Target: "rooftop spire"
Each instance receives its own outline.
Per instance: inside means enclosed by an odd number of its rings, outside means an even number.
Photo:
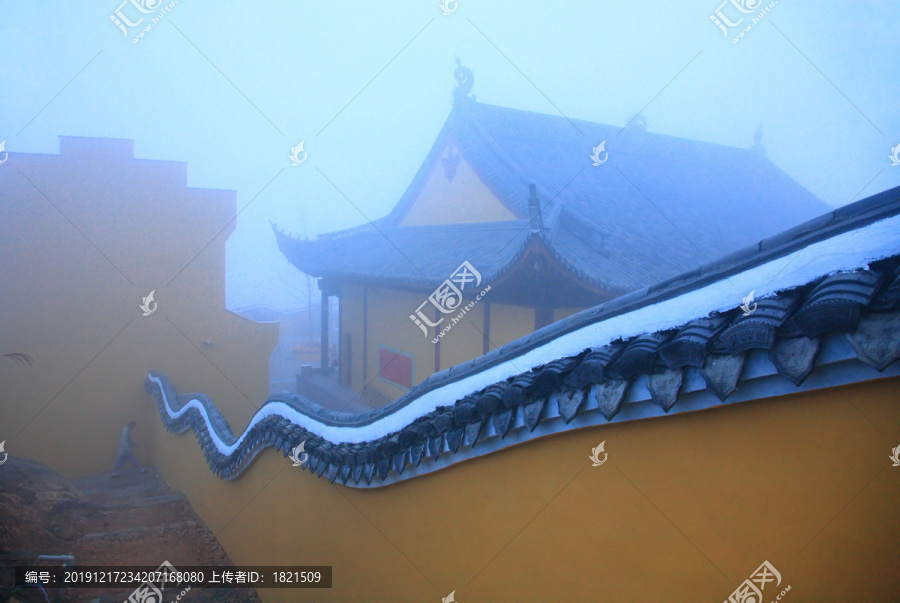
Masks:
[[[455,106],[461,103],[475,100],[474,95],[468,95],[472,89],[474,80],[474,76],[471,69],[462,65],[460,58],[456,55],[455,59],[457,67],[454,71],[454,77],[456,81],[456,86],[453,92],[453,102]]]
[[[754,144],[752,148],[753,150],[758,152],[761,154],[765,154],[765,148],[762,143],[763,133],[763,125],[764,124],[760,123],[754,133]]]
[[[529,184],[529,197],[528,201],[529,205],[529,209],[530,229],[532,233],[539,233],[543,234],[544,230],[544,226],[541,211],[541,202],[536,190],[536,184]]]

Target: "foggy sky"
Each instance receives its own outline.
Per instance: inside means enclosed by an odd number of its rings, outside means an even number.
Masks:
[[[474,95],[482,102],[620,126],[641,110],[649,131],[746,148],[761,123],[767,157],[831,206],[839,206],[900,184],[900,166],[892,167],[888,155],[900,141],[900,35],[900,4],[780,1],[735,45],[727,38],[709,19],[721,1],[620,2],[459,1],[456,12],[443,17],[437,0],[411,2],[283,1],[254,4],[179,2],[135,45],[127,38],[109,19],[122,0],[107,3],[5,2],[0,7],[0,136],[9,152],[57,153],[59,134],[134,139],[137,158],[187,161],[189,186],[237,190],[240,215],[227,247],[228,308],[265,304],[286,310],[306,304],[306,279],[279,254],[268,222],[273,221],[293,233],[310,235],[349,227],[386,215],[406,188],[449,113],[456,54],[475,72]],[[303,139],[309,157],[303,165],[291,166],[288,154]],[[586,154],[601,141],[586,141]]]

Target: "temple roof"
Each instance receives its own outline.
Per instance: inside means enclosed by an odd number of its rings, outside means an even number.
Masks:
[[[294,265],[311,276],[427,288],[441,283],[462,261],[470,261],[489,282],[508,272],[530,242],[540,244],[575,276],[593,288],[624,293],[678,274],[828,211],[829,207],[792,179],[757,150],[735,148],[647,132],[640,125],[624,128],[466,101],[456,105],[414,179],[391,212],[370,224],[304,241],[275,229],[279,248]],[[502,222],[409,226],[401,224],[448,145],[454,145],[484,183],[518,220]],[[529,213],[529,186],[534,184],[541,203],[542,228],[533,231]],[[607,162],[595,166],[588,155],[604,140]]]
[[[240,436],[235,436],[211,400],[200,394],[179,395],[163,375],[151,371],[145,387],[154,395],[164,425],[171,431],[195,430],[211,469],[228,480],[241,474],[260,450],[271,445],[285,454],[305,444],[303,466],[321,477],[358,487],[376,487],[444,468],[458,462],[541,437],[580,428],[659,416],[900,375],[900,186],[833,211],[701,267],[573,315],[482,356],[432,375],[390,405],[360,415],[329,410],[306,398],[285,392],[271,396]]]

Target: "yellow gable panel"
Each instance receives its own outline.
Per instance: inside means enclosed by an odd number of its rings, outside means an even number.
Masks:
[[[420,193],[401,222],[400,226],[408,226],[503,221],[515,220],[516,216],[488,189],[456,147],[451,143],[445,148],[440,160],[435,163]]]

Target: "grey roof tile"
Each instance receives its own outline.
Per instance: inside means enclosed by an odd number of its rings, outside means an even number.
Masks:
[[[620,132],[618,127],[575,120],[581,135],[565,118],[470,102],[459,104],[451,114],[417,175],[389,215],[372,223],[303,242],[276,230],[278,246],[291,262],[312,276],[426,287],[440,284],[464,260],[471,262],[489,282],[502,275],[516,261],[532,237],[528,219],[528,188],[534,183],[541,198],[545,230],[539,239],[569,271],[597,288],[622,293],[653,284],[751,244],[828,211],[829,207],[756,151],[649,133]],[[520,218],[507,222],[449,224],[437,226],[398,226],[418,195],[432,166],[448,141],[452,139],[496,196]],[[592,166],[588,154],[602,140],[606,140],[610,159],[601,166]]]
[[[820,369],[817,338],[848,339],[857,359],[881,372],[900,358],[900,287],[894,286],[900,274],[900,254],[872,261],[867,268],[826,274],[757,301],[757,310],[744,317],[736,306],[713,316],[699,317],[688,326],[641,334],[638,329],[613,344],[557,359],[486,387],[419,417],[409,425],[378,439],[351,445],[332,443],[294,424],[289,429],[293,442],[306,440],[310,459],[306,469],[333,481],[345,463],[370,486],[376,473],[384,484],[393,464],[395,474],[408,469],[405,454],[430,455],[434,462],[443,455],[469,454],[480,437],[487,452],[498,448],[498,440],[510,434],[514,443],[538,426],[558,432],[560,425],[572,419],[576,426],[595,409],[608,421],[617,415],[629,386],[646,383],[654,402],[667,412],[678,406],[683,380],[697,368],[660,369],[666,344],[688,334],[708,351],[699,372],[709,390],[722,401],[741,388],[746,358],[769,358],[780,378],[797,384]],[[434,388],[451,384],[563,335],[572,329],[602,322],[625,312],[638,310],[700,288],[710,278],[748,270],[787,254],[797,240],[806,245],[900,214],[900,187],[842,212],[840,217],[775,248],[749,248],[729,266],[699,271],[693,278],[672,280],[669,286],[650,292],[646,288],[574,316],[571,321],[549,326],[526,340],[500,349],[490,364],[482,360],[463,364],[444,376],[414,388],[400,399],[369,415],[349,420],[335,414],[321,418],[325,424],[351,428],[367,425],[404,407]],[[166,430],[179,433],[193,428],[213,473],[228,480],[239,476],[263,447],[274,445],[286,429],[285,417],[271,414],[254,425],[233,452],[223,456],[211,441],[210,429],[228,446],[237,443],[227,422],[207,395],[180,396],[165,377],[152,370],[144,386],[154,397]],[[268,403],[285,403],[308,416],[316,416],[317,404],[297,396],[272,397]],[[717,320],[723,316],[729,325],[719,332],[720,325],[703,325],[699,319]],[[198,400],[205,412],[193,408],[173,418],[190,400]],[[576,400],[573,393],[589,386],[587,405]],[[603,366],[580,370],[586,364],[591,365],[599,358]],[[422,473],[440,467],[426,461]],[[791,323],[802,316],[801,330]],[[794,341],[805,333],[809,341]],[[809,311],[822,305],[824,311]],[[521,407],[522,422],[516,420]],[[597,374],[604,381],[594,383]]]

